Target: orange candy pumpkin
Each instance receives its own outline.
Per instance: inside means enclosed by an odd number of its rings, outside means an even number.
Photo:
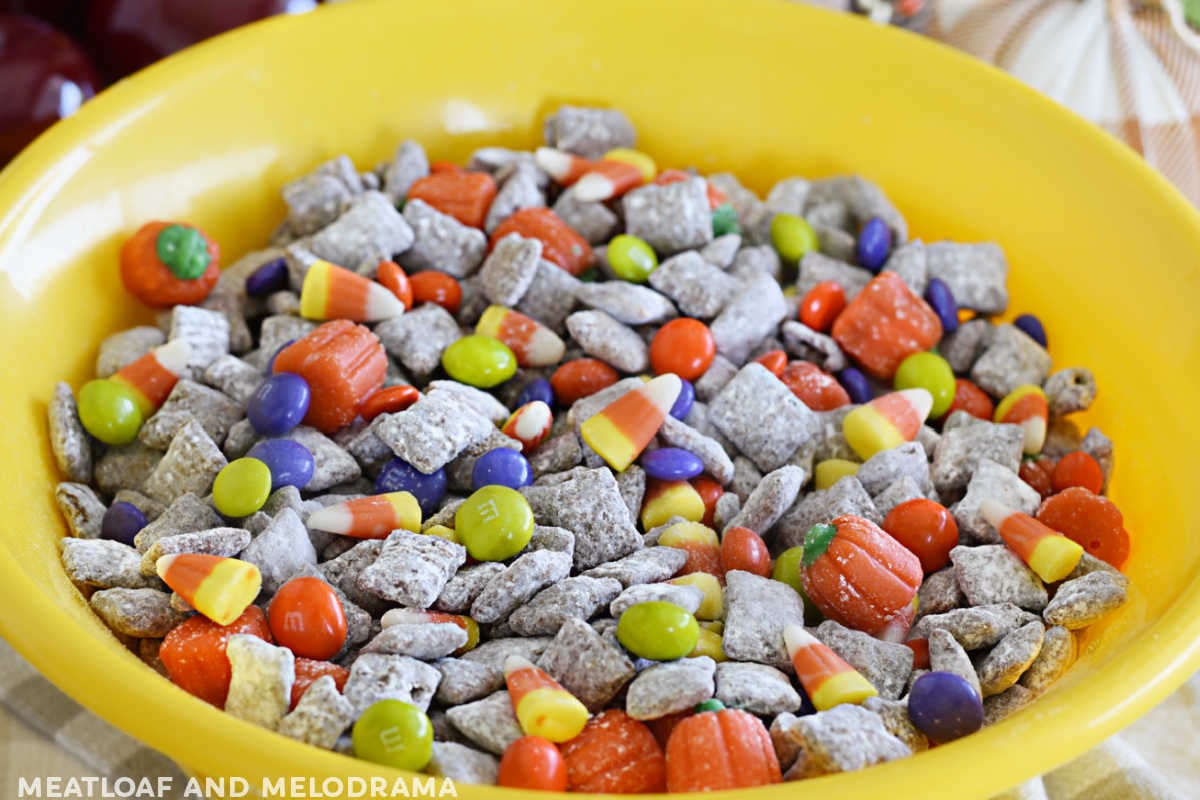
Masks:
[[[843,515],[826,524],[814,525],[805,538],[801,570],[801,580],[805,593],[825,616],[851,628],[875,635],[897,629],[902,635],[911,625],[915,610],[914,601],[924,573],[919,558],[873,522],[855,515]]]
[[[483,228],[487,213],[498,190],[495,180],[489,174],[452,169],[443,169],[415,181],[407,193],[406,201],[419,199],[441,212],[454,218],[465,225],[476,228]]]
[[[207,298],[217,283],[220,275],[219,248],[216,242],[195,226],[153,220],[145,224],[122,245],[119,258],[121,279],[126,289],[147,305],[154,308],[168,308],[177,304],[198,304]],[[194,277],[182,277],[176,272],[185,269],[179,263],[168,264],[162,260],[159,239],[164,232],[177,234],[176,238],[190,236],[196,240],[192,244],[200,248],[207,256],[207,265]]]
[[[252,604],[229,626],[221,626],[199,614],[189,617],[166,634],[159,651],[159,656],[172,682],[193,695],[219,708],[224,707],[232,675],[231,668],[226,652],[229,636],[236,634],[252,635],[267,641],[272,641],[267,619],[262,610]]]
[[[577,276],[588,269],[594,263],[594,253],[589,243],[552,210],[547,208],[530,208],[516,211],[495,229],[490,239],[492,248],[507,234],[516,233],[524,237],[539,239],[543,245],[542,257],[571,274]]]
[[[927,303],[913,292],[897,273],[881,272],[850,302],[833,323],[831,333],[844,352],[860,364],[865,371],[878,379],[890,382],[901,362],[911,354],[928,350],[938,343],[943,333],[939,319]]]
[[[281,350],[274,361],[274,373],[289,372],[299,374],[308,382],[311,392],[311,400],[304,422],[327,434],[335,432],[354,420],[362,403],[382,386],[386,374],[387,358],[379,339],[369,329],[348,320],[333,320],[323,324],[303,338]]]
[[[664,754],[649,727],[618,709],[610,709],[589,720],[581,733],[559,747],[567,766],[568,789],[573,792],[627,794],[660,793],[666,790]]]
[[[767,785],[782,782],[781,768],[768,732],[758,718],[742,710],[722,708],[702,711],[680,721],[671,732],[666,751],[667,792],[714,791]]]

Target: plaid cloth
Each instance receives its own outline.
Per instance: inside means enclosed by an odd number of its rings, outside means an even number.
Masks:
[[[0,702],[15,716],[94,770],[95,774],[113,779],[125,776],[134,778],[170,776],[176,791],[164,796],[163,800],[181,798],[187,777],[174,762],[158,752],[142,744],[88,711],[44,678],[5,641],[0,638]]]

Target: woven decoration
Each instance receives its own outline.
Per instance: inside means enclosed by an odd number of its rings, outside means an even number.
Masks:
[[[1200,116],[1200,36],[1189,21],[1190,0],[968,0],[935,0],[928,34],[994,64],[1119,137],[1145,157],[1146,161],[1168,177],[1193,204],[1200,205],[1200,136],[1197,129]]]

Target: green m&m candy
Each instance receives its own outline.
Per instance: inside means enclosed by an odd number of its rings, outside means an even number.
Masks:
[[[105,444],[116,445],[127,444],[135,439],[143,422],[143,416],[139,408],[139,403],[132,389],[122,383],[106,379],[96,379],[85,384],[79,392],[77,403],[80,420],[87,432]]]
[[[226,517],[239,518],[248,516],[259,510],[265,503],[271,492],[272,478],[269,467],[262,461],[255,458],[243,457],[228,463],[218,474],[213,484],[213,503],[217,510]]]
[[[645,283],[649,276],[658,266],[657,255],[647,242],[638,237],[627,234],[622,234],[613,238],[607,246],[606,255],[609,264],[614,274],[621,279],[635,283]]]
[[[632,605],[622,613],[617,626],[617,637],[622,646],[639,657],[661,661],[672,660],[684,657],[695,648],[699,637],[699,628],[696,618],[685,609],[672,603],[661,601],[647,601]]]
[[[952,404],[956,393],[956,385],[954,373],[947,361],[940,355],[930,352],[921,352],[909,355],[900,364],[894,376],[894,386],[896,390],[923,388],[929,391],[933,399],[933,404],[929,414],[932,419],[944,415]]]
[[[773,217],[770,227],[771,241],[780,256],[785,262],[797,263],[805,254],[818,250],[818,239],[816,233],[806,220],[799,216],[787,213],[778,213]]]
[[[375,763],[412,771],[422,770],[432,758],[433,726],[427,715],[414,705],[396,699],[384,699],[376,702],[367,708],[352,727],[352,739],[355,755],[359,758]]]
[[[501,561],[516,555],[529,543],[534,527],[534,515],[527,501],[518,491],[502,485],[495,484],[482,487],[468,497],[458,509],[455,516],[455,529],[459,539],[472,557],[480,561]]]
[[[500,340],[479,334],[475,334],[460,338],[445,349],[442,355],[442,365],[451,378],[467,385],[485,389],[496,386],[506,381],[514,375],[518,366],[516,357],[511,349]]]

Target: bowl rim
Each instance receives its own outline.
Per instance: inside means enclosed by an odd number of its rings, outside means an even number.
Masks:
[[[134,655],[109,648],[92,648],[92,637],[71,623],[77,635],[46,638],[42,620],[62,615],[53,600],[21,568],[6,546],[0,549],[0,581],[8,607],[0,619],[0,633],[47,678],[87,708],[138,739],[180,761],[182,767],[219,775],[221,753],[197,758],[173,732],[182,727],[197,736],[238,742],[238,747],[278,773],[318,775],[403,777],[412,775],[302,745],[232,717],[191,696],[167,681],[106,682],[103,676],[124,674],[141,664]],[[172,84],[183,83],[235,53],[254,50],[254,42],[286,34],[289,26],[315,26],[334,14],[363,14],[392,0],[363,0],[318,8],[305,14],[279,16],[256,22],[185,49],[105,89],[73,115],[51,127],[0,172],[0,273],[6,257],[21,247],[23,233],[92,148],[129,125]],[[1119,654],[1106,674],[1086,678],[1037,702],[1053,706],[1061,731],[1073,731],[1078,754],[1131,722],[1180,685],[1200,664],[1200,574],[1196,575],[1160,618],[1148,624],[1137,638],[1153,636],[1157,653],[1134,664],[1121,664]],[[1163,177],[1120,141],[997,68],[918,34],[874,25],[864,19],[786,0],[742,0],[751,13],[786,13],[848,31],[859,25],[858,36],[909,37],[904,45],[988,90],[1005,90],[1027,109],[1113,160],[1113,170],[1152,197],[1172,223],[1200,231],[1200,213]],[[850,782],[886,789],[920,765],[929,774],[954,775],[961,791],[998,792],[1067,760],[1036,747],[1039,734],[1031,720],[1043,715],[1024,713],[949,746],[851,774],[827,776],[805,782],[828,790],[857,789]],[[1070,701],[1087,695],[1109,711],[1093,718],[1070,708]],[[518,797],[514,790],[463,785],[468,796]],[[782,798],[789,785],[756,789],[759,798]],[[989,764],[986,755],[1010,755],[1020,766]],[[1023,746],[1007,734],[1019,730],[1030,737]],[[179,723],[169,729],[157,723],[166,714]],[[661,5],[695,6],[675,0],[654,0]],[[961,774],[962,764],[972,764],[971,775]],[[78,664],[89,664],[88,673],[80,674]],[[142,710],[131,718],[130,707]]]

